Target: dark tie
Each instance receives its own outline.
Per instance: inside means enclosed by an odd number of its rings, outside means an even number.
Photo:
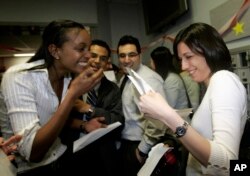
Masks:
[[[97,102],[97,96],[94,89],[93,89],[89,91],[87,97],[86,103],[90,104],[92,107],[95,107]],[[90,115],[86,113],[87,114],[84,114],[83,118],[85,118],[83,119],[88,121],[92,118],[91,117]]]
[[[125,73],[124,78],[121,84],[120,89],[121,93],[122,93],[128,79],[127,73],[126,75]]]
[[[87,101],[86,102],[92,106],[95,107],[97,102],[97,96],[94,89],[93,89],[88,92]]]

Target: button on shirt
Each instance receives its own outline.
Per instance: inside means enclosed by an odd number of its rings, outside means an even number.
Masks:
[[[67,147],[60,143],[59,137],[52,145],[42,161],[38,163],[34,163],[28,162],[30,155],[34,138],[39,128],[47,123],[56,111],[59,105],[59,102],[57,97],[53,90],[48,77],[48,73],[47,69],[36,69],[27,71],[27,69],[43,64],[43,61],[36,61],[36,62],[20,64],[12,67],[5,72],[1,85],[0,98],[1,105],[0,110],[0,120],[2,131],[5,138],[11,136],[13,133],[18,134],[23,135],[22,139],[19,143],[19,152],[26,160],[17,159],[18,168],[18,172],[31,169],[32,168],[48,164],[56,160],[65,152],[66,148]],[[64,85],[62,97],[65,97],[71,78],[66,76],[64,79]]]

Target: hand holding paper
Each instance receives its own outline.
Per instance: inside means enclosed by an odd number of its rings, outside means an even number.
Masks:
[[[152,148],[146,161],[142,168],[140,170],[137,175],[140,176],[150,176],[153,171],[157,165],[159,161],[166,151],[167,151],[173,148],[167,146],[162,143],[160,143],[152,147]]]
[[[128,76],[131,81],[134,85],[140,94],[141,95],[142,95],[150,91],[154,91],[153,90],[149,84],[144,80],[133,70],[129,68],[126,68],[129,75]]]
[[[134,85],[140,94],[141,95],[148,93],[149,91],[153,91],[154,93],[154,91],[148,83],[142,78],[133,70],[129,68],[126,68],[129,75],[128,76],[131,81]],[[176,110],[179,115],[184,119],[186,119],[192,111],[193,108],[185,108],[187,109],[182,109]]]

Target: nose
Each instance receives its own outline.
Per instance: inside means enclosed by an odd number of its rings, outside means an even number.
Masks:
[[[130,62],[130,58],[127,54],[124,59],[125,64],[126,63],[129,63]]]
[[[187,70],[189,66],[188,62],[186,61],[188,60],[182,59],[181,64],[182,70]]]

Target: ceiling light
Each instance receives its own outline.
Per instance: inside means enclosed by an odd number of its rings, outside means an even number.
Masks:
[[[35,53],[23,53],[19,54],[14,54],[14,57],[31,57],[35,55]]]

